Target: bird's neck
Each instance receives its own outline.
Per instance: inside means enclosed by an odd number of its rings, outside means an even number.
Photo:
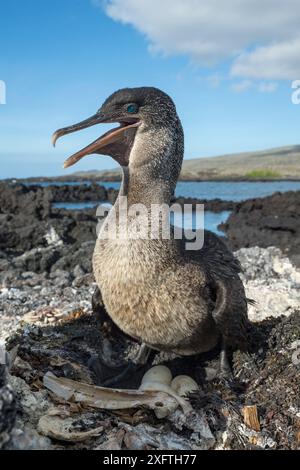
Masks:
[[[119,196],[126,197],[128,208],[134,204],[142,204],[148,208],[153,204],[169,204],[174,193],[174,187],[170,180],[165,181],[153,177],[151,170],[144,169],[140,170],[136,170],[126,166],[123,170],[122,184],[120,189]]]
[[[137,136],[130,154],[129,165],[123,168],[123,177],[119,195],[104,224],[110,234],[109,222],[112,222],[112,239],[118,238],[124,241],[132,238],[134,240],[139,239],[142,244],[153,238],[154,232],[157,239],[166,241],[164,245],[169,253],[170,225],[169,209],[181,167],[183,155],[183,136],[181,126],[178,119],[177,129],[157,129],[153,132],[143,132]],[[106,233],[106,228],[103,228],[101,233]]]
[[[135,142],[130,154],[129,167],[123,167],[123,178],[119,196],[126,196],[128,206],[135,204],[142,204],[148,208],[153,204],[170,204],[172,196],[173,196],[181,167],[183,156],[183,137],[181,125],[178,119],[176,123],[176,128],[172,127],[145,131],[136,137]]]

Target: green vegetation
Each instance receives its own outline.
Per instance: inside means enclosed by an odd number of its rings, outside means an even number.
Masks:
[[[245,176],[249,178],[255,179],[274,178],[278,178],[281,176],[280,173],[277,172],[273,170],[267,169],[256,169],[246,173],[246,175]]]

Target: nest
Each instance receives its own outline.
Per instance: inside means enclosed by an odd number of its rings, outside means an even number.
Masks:
[[[300,366],[300,313],[295,312],[289,316],[265,320],[252,326],[249,332],[249,349],[247,353],[236,351],[232,356],[234,380],[231,384],[218,375],[218,351],[193,357],[168,359],[162,355],[158,359],[170,369],[173,375],[188,374],[199,384],[199,390],[190,394],[187,398],[194,411],[195,421],[187,422],[179,409],[169,416],[159,419],[152,410],[142,405],[128,409],[110,410],[86,406],[78,400],[62,398],[45,388],[44,377],[48,373],[90,385],[96,385],[98,379],[88,366],[91,357],[100,356],[108,363],[126,362],[136,348],[136,344],[115,330],[113,326],[97,316],[84,312],[55,323],[40,325],[26,324],[7,341],[6,349],[14,359],[9,372],[0,384],[0,401],[7,399],[7,406],[0,406],[0,447],[9,448],[165,449],[298,449],[300,442],[300,405],[299,388]],[[137,389],[145,370],[141,369],[121,385],[126,388]],[[3,393],[8,388],[11,395]],[[108,375],[115,372],[107,370]]]

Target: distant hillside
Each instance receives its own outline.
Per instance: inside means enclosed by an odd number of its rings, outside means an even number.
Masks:
[[[184,161],[180,179],[191,179],[195,178],[212,179],[219,179],[223,178],[228,179],[300,179],[300,145],[296,145],[255,152],[248,152],[209,158],[199,158]]]
[[[184,160],[180,178],[182,180],[263,180],[300,179],[300,145],[295,145],[254,152],[249,152],[206,158],[200,158]],[[121,176],[120,168],[113,170],[106,170],[100,171],[96,170],[83,172],[76,172],[71,175],[44,179],[68,180],[73,179],[91,179],[111,181],[120,180]],[[41,178],[33,178],[31,180],[37,180]]]

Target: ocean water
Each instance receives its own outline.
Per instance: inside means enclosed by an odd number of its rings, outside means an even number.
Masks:
[[[204,199],[215,199],[239,201],[257,197],[264,197],[279,191],[284,192],[292,190],[300,190],[300,182],[288,181],[277,181],[273,182],[178,182],[175,192],[176,196],[180,196]],[[220,235],[225,235],[218,229],[218,225],[226,221],[230,214],[230,211],[224,211],[217,213],[206,211],[204,216],[204,220],[200,220],[195,213],[182,215],[176,213],[171,220],[171,224],[188,229],[204,228],[212,231]],[[57,208],[65,208],[71,210],[83,210],[87,208],[95,207],[95,211],[98,204],[105,202],[103,201],[87,201],[75,203],[59,202],[52,204]],[[58,182],[27,183],[29,185],[34,184],[38,184],[44,187],[55,184],[60,186],[65,184],[70,185],[91,184],[90,181],[76,182]],[[117,182],[99,182],[99,184],[109,188],[119,189],[121,183]],[[105,206],[110,206],[106,202]]]
[[[284,181],[250,182],[221,182],[210,181],[206,182],[178,182],[175,193],[178,198],[178,196],[206,199],[213,199],[218,198],[223,200],[242,201],[248,199],[259,197],[265,197],[277,192],[295,191],[300,189],[300,181]],[[121,183],[117,182],[101,182],[101,184],[107,188],[111,187],[115,189],[119,189]]]
[[[224,211],[217,213],[210,211],[205,211],[204,216],[198,215],[194,212],[191,214],[171,214],[171,224],[175,226],[182,227],[187,230],[204,229],[209,230],[219,235],[225,236],[224,232],[218,229],[218,225],[226,221],[230,215],[231,211]]]
[[[64,208],[70,210],[81,210],[95,207],[95,208],[100,204],[104,203],[104,201],[88,201],[84,202],[56,202],[51,205],[55,208],[63,209],[61,208]]]
[[[205,199],[213,199],[218,198],[224,200],[240,201],[252,198],[267,196],[279,191],[282,192],[300,190],[300,181],[281,181],[259,182],[218,182],[210,181],[208,182],[178,182],[175,192],[176,196],[180,196]],[[54,182],[26,183],[29,185],[38,184],[44,187],[55,184],[58,185],[71,185],[90,184],[90,181],[76,182],[70,182],[52,181]],[[120,185],[120,182],[100,182],[97,184],[110,188],[119,189]]]

